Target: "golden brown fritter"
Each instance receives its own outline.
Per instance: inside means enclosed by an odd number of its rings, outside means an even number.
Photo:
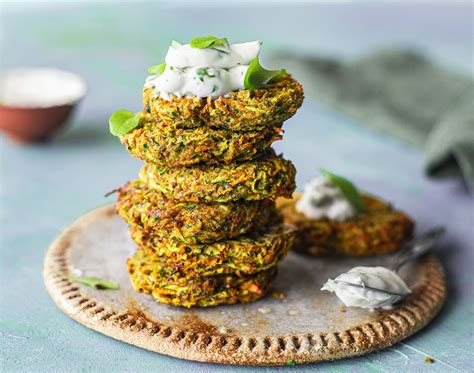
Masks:
[[[175,98],[169,101],[157,97],[152,87],[145,87],[143,93],[144,111],[149,113],[159,121],[158,126],[162,131],[203,127],[235,131],[259,131],[270,125],[282,122],[293,116],[302,103],[304,96],[301,85],[288,74],[279,79],[275,79],[263,88],[252,90],[242,90],[229,93],[226,97],[220,97],[216,99],[211,97],[202,99],[195,97],[185,98]]]
[[[337,255],[362,256],[385,254],[398,250],[404,242],[412,237],[414,227],[414,223],[405,213],[395,210],[386,202],[369,195],[362,195],[368,209],[367,213],[362,213],[347,221],[341,222],[325,219],[316,220],[307,218],[303,213],[298,212],[295,208],[295,203],[301,197],[297,193],[292,200],[277,200],[277,206],[286,223],[294,224],[298,229],[295,245],[296,250],[316,256]]]
[[[159,268],[162,275],[168,279],[172,278],[201,276],[205,277],[226,274],[246,275],[269,269],[277,264],[286,254],[293,244],[296,229],[292,226],[285,224],[276,224],[262,232],[244,235],[233,239],[204,244],[189,244],[171,239],[148,234],[141,228],[135,227],[129,228],[130,235],[135,242],[148,256],[148,262],[151,266]]]
[[[212,165],[198,165],[191,167],[180,167],[170,168],[146,163],[140,170],[140,179],[149,187],[157,190],[167,197],[180,201],[227,202],[242,199],[248,201],[252,200],[273,199],[277,197],[285,197],[290,198],[295,188],[295,177],[296,171],[291,161],[286,160],[279,156],[275,156],[273,152],[268,155],[251,161],[239,163]]]
[[[190,243],[201,243],[212,242],[236,237],[247,232],[255,227],[264,227],[277,215],[274,202],[269,200],[257,201],[243,201],[224,203],[205,203],[181,202],[165,199],[159,192],[145,187],[141,181],[136,180],[126,184],[120,189],[116,206],[118,213],[128,224],[143,228],[150,233],[179,240]]]
[[[264,296],[272,280],[276,275],[276,267],[251,275],[239,276],[232,274],[205,277],[189,276],[176,278],[167,276],[159,266],[155,265],[149,255],[142,250],[138,250],[133,257],[129,258],[127,262],[127,267],[133,287],[137,291],[153,296],[157,302],[185,307],[197,306],[204,307],[215,306],[221,304],[246,303],[255,301]]]
[[[240,132],[224,130],[219,130],[203,127],[192,129],[183,129],[164,131],[154,122],[145,118],[139,126],[120,138],[132,156],[139,158],[148,163],[153,163],[169,167],[188,166],[203,162],[210,164],[225,163],[248,160],[269,148],[272,143],[281,139],[281,124],[267,127],[259,131]]]

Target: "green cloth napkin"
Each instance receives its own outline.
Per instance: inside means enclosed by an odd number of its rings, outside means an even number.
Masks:
[[[347,63],[337,60],[291,54],[279,54],[274,58],[302,82],[306,93],[370,126],[395,136],[423,149],[426,157],[425,169],[428,174],[434,176],[461,175],[470,189],[474,194],[474,84],[472,78],[451,72],[433,65],[421,55],[407,50],[389,50],[378,52],[356,61]]]

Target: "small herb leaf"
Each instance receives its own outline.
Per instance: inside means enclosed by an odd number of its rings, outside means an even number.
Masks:
[[[218,38],[214,36],[205,36],[203,37],[198,37],[194,38],[189,42],[190,46],[194,48],[203,49],[215,47],[228,44],[228,42],[227,38]]]
[[[244,80],[244,85],[246,89],[256,89],[260,88],[273,78],[285,74],[285,71],[282,69],[273,71],[264,69],[260,64],[258,57],[252,60],[247,70]]]
[[[204,81],[204,78],[206,77],[213,78],[217,76],[209,72],[210,71],[206,68],[198,68],[196,71],[196,75],[198,76],[199,80]]]
[[[175,40],[172,40],[171,43],[171,47],[176,48],[181,47],[179,46],[183,45]]]
[[[368,210],[360,194],[357,189],[351,181],[340,176],[334,174],[326,170],[321,168],[320,171],[323,176],[327,179],[334,185],[339,188],[340,191],[346,200],[360,212],[364,212]]]
[[[225,187],[229,186],[230,182],[228,181],[217,181],[212,183],[214,184],[212,185],[218,185],[225,186]]]
[[[59,274],[62,276],[67,279],[68,279],[73,282],[83,284],[87,286],[96,288],[97,289],[106,289],[115,290],[119,289],[119,285],[116,282],[103,280],[96,277],[91,277],[85,276],[77,277],[69,275],[63,274]]]
[[[140,124],[141,117],[141,113],[135,113],[122,109],[115,112],[110,116],[109,121],[109,128],[112,135],[117,136],[122,136],[126,134],[136,127]]]
[[[287,360],[286,365],[289,366],[295,366],[296,364],[295,360]]]
[[[164,71],[166,68],[166,63],[160,63],[162,64],[155,65],[149,68],[148,68],[147,72],[150,74],[152,74],[161,75]]]
[[[286,70],[282,68],[282,69],[279,70],[278,74],[277,74],[272,78],[280,79],[282,78],[287,74]]]

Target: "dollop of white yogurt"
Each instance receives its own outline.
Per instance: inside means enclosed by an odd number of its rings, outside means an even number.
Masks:
[[[393,271],[384,267],[366,267],[360,266],[352,269],[347,272],[340,275],[333,280],[329,279],[324,285],[321,290],[334,292],[341,301],[348,307],[375,308],[389,308],[395,303],[401,300],[411,292],[411,291],[401,277]],[[379,289],[382,291],[377,291],[366,288],[366,286],[373,288]],[[347,283],[360,285],[363,287],[357,287],[349,285]]]
[[[194,48],[187,44],[176,47],[170,46],[165,59],[166,64],[172,66],[182,68],[201,66],[205,66],[225,69],[239,65],[248,65],[254,58],[258,56],[262,44],[261,41],[253,41],[244,43],[230,44],[221,45],[213,48],[203,48],[205,49]]]
[[[303,194],[296,204],[296,210],[302,213],[307,217],[311,219],[321,219],[325,218],[338,221],[344,221],[352,218],[357,215],[357,211],[342,194],[337,186],[333,185],[324,175],[313,180],[305,186]]]
[[[174,97],[215,97],[224,96],[233,91],[245,89],[244,84],[245,76],[251,61],[259,55],[261,44],[260,40],[238,44],[227,44],[212,48],[201,49],[192,47],[188,44],[175,47],[170,46],[165,60],[167,66],[161,75],[152,75],[146,78],[145,87],[152,87],[158,96],[166,100],[170,100]]]

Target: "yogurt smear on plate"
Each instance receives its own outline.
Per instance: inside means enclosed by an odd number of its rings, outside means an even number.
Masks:
[[[162,74],[148,76],[144,86],[153,88],[157,95],[166,100],[170,100],[174,97],[216,97],[223,96],[233,91],[245,89],[244,81],[249,65],[260,53],[261,41],[255,41],[239,44],[226,44],[208,48],[193,48],[188,44],[169,47],[165,60],[166,66]]]
[[[395,303],[401,300],[411,292],[407,285],[396,272],[384,267],[364,267],[360,266],[352,269],[347,272],[340,275],[333,280],[329,279],[324,285],[321,290],[334,292],[341,301],[348,307],[375,308],[389,308]],[[368,287],[381,290],[379,291],[367,288]],[[347,284],[354,284],[359,286],[353,286]]]

